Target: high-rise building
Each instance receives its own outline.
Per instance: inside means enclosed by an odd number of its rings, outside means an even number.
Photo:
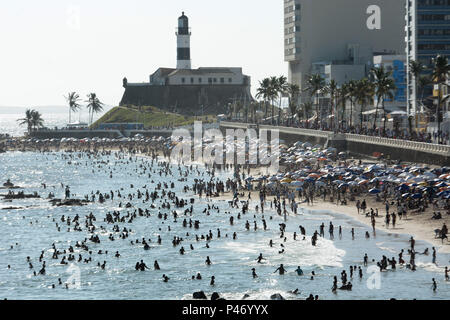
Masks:
[[[366,73],[373,64],[373,56],[383,54],[403,54],[405,49],[404,30],[405,0],[284,0],[284,20],[285,60],[288,64],[288,78],[290,82],[297,83],[303,90],[308,75],[312,73],[317,63],[324,66],[343,66],[336,68],[348,73],[340,75],[342,79],[351,79],[363,66]],[[350,68],[353,64],[356,68]]]
[[[416,80],[410,73],[410,63],[412,60],[421,62],[426,68],[423,75],[431,73],[433,64],[432,59],[441,54],[450,58],[450,0],[406,0],[406,34],[407,80],[407,109],[409,114],[414,115],[419,111],[417,100],[418,96]],[[432,85],[423,89],[420,95],[426,97],[432,95]]]

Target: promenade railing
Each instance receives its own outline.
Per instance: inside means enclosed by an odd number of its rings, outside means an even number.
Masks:
[[[450,156],[450,146],[437,144],[405,140],[355,134],[343,133],[335,134],[334,132],[311,129],[265,125],[259,125],[258,128],[268,130],[278,130],[282,133],[307,136],[312,136],[332,139],[338,136],[343,137],[348,141],[384,146],[399,148],[409,149],[426,152]],[[222,121],[219,125],[223,127],[238,128],[245,129],[251,127],[255,128],[254,124]]]

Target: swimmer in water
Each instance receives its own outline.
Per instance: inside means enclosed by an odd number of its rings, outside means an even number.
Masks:
[[[257,278],[258,277],[256,273],[255,268],[250,269],[252,270],[252,274],[253,278]]]
[[[264,258],[263,257],[261,252],[260,254],[257,259],[256,258],[257,263],[262,263],[262,260],[267,260]]]
[[[299,265],[298,268],[297,267],[296,271],[299,276],[302,276],[304,274],[303,271]]]
[[[284,264],[280,264],[280,268],[279,266],[274,272],[275,274],[278,270],[279,272],[280,275],[285,275],[283,274],[287,271],[286,270],[283,265]]]

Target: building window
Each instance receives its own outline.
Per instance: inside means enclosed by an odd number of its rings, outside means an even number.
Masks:
[[[218,82],[217,81],[217,78],[214,78],[214,83]]]
[[[224,78],[220,78],[220,83],[224,83],[224,81],[225,83]]]
[[[194,78],[191,78],[190,80],[192,85],[194,82]]]
[[[232,78],[229,78],[228,81],[230,83],[232,83]]]
[[[182,83],[184,84],[185,82],[185,78],[181,78]]]
[[[202,78],[198,78],[198,82],[201,83],[202,83]]]
[[[208,78],[208,83],[212,84],[210,83],[212,83],[212,78]]]

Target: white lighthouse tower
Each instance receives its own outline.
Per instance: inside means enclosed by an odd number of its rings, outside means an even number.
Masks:
[[[178,19],[178,29],[176,33],[177,39],[177,69],[191,69],[190,46],[190,38],[191,34],[189,26],[189,22],[188,17],[184,15],[183,11],[181,16]]]

